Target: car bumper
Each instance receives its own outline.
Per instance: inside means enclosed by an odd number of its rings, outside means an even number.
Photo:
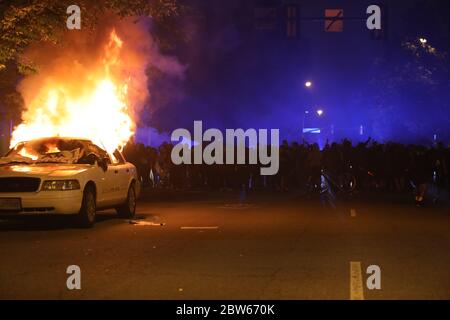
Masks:
[[[40,215],[57,214],[64,215],[75,214],[80,211],[83,195],[81,190],[76,190],[72,191],[44,191],[28,193],[0,193],[0,198],[5,198],[20,199],[21,205],[21,210],[10,210],[0,207],[0,215],[19,215],[23,214],[30,215]]]

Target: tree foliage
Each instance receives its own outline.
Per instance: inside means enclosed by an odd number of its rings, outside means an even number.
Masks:
[[[0,113],[18,114],[18,110],[23,103],[20,96],[16,91],[16,86],[21,77],[30,73],[37,72],[32,61],[26,61],[20,56],[32,44],[43,42],[49,42],[57,44],[62,38],[66,30],[67,8],[71,5],[76,4],[81,8],[82,28],[92,30],[96,28],[102,15],[106,13],[111,13],[121,17],[135,16],[140,17],[144,16],[152,18],[154,26],[163,30],[171,30],[175,35],[179,32],[176,22],[184,7],[176,0],[79,0],[75,2],[70,0],[0,0]],[[161,36],[170,39],[169,34],[165,33]],[[164,39],[157,39],[159,43],[165,44]]]
[[[374,136],[380,140],[387,137],[400,137],[411,136],[411,140],[423,137],[424,140],[431,137],[433,133],[440,133],[438,129],[450,124],[450,117],[448,113],[450,106],[450,80],[449,37],[450,23],[447,18],[450,6],[447,0],[430,1],[420,0],[411,3],[409,9],[396,19],[401,19],[403,25],[408,26],[401,35],[392,34],[385,44],[386,49],[384,54],[375,60],[372,70],[372,80],[365,95],[367,98],[365,104],[371,106],[372,117],[375,132],[382,132],[381,136]]]
[[[32,1],[20,0],[0,0],[0,70],[5,69],[10,61],[16,62],[20,72],[26,73],[30,69],[30,65],[25,65],[18,60],[19,55],[32,43],[46,41],[57,43],[66,27],[67,7],[74,3],[70,0],[36,0]],[[132,16],[148,16],[153,18],[156,25],[163,25],[180,14],[181,7],[177,0],[105,0],[101,1],[85,0],[80,0],[76,2],[82,11],[82,22],[84,28],[95,28],[99,16],[108,11],[116,14],[121,17]]]

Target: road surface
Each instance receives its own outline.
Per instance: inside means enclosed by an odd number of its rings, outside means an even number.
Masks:
[[[171,197],[156,201],[150,195],[139,201],[137,224],[131,224],[129,220],[118,219],[112,211],[100,214],[96,226],[88,230],[74,228],[66,219],[44,218],[16,221],[0,221],[0,299],[344,299],[450,299],[450,211],[447,207],[417,208],[407,202],[357,200],[336,202],[331,205],[293,195],[273,195],[249,197],[246,204],[238,204],[238,196],[230,194],[217,197],[202,195],[194,198],[178,199]],[[67,290],[67,268],[72,264],[81,268],[81,290]],[[367,268],[374,265],[380,268],[381,289],[369,290],[366,284],[368,277]]]

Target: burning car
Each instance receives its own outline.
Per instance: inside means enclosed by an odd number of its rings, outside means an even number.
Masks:
[[[5,217],[13,216],[46,214],[75,215],[79,224],[84,227],[92,227],[95,222],[96,210],[115,208],[119,216],[123,218],[131,218],[135,215],[136,201],[140,191],[136,168],[125,160],[120,151],[108,152],[91,141],[86,139],[64,138],[43,138],[19,143],[7,153],[5,157],[0,158],[0,216]]]

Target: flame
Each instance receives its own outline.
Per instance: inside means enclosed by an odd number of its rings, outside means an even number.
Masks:
[[[120,53],[124,44],[114,30],[110,33],[108,42],[104,48],[103,57],[95,68],[89,70],[84,79],[75,79],[77,83],[73,86],[73,79],[70,79],[70,74],[63,74],[54,79],[42,84],[22,115],[22,123],[15,128],[11,140],[11,148],[19,142],[48,137],[68,137],[88,139],[112,153],[116,149],[122,149],[135,132],[135,123],[131,116],[127,94],[130,80],[114,70],[123,68]]]
[[[26,149],[27,148],[22,148],[18,154],[24,157],[29,158],[35,161],[36,160],[39,158],[38,155],[33,154],[28,152]]]
[[[29,150],[28,148],[24,147],[22,147],[18,153],[20,155],[24,157],[29,158],[33,160],[38,160],[39,158],[39,154],[34,150]],[[54,144],[50,143],[45,146],[47,150],[46,151],[45,153],[47,154],[54,153],[59,153],[60,151],[58,147]]]

